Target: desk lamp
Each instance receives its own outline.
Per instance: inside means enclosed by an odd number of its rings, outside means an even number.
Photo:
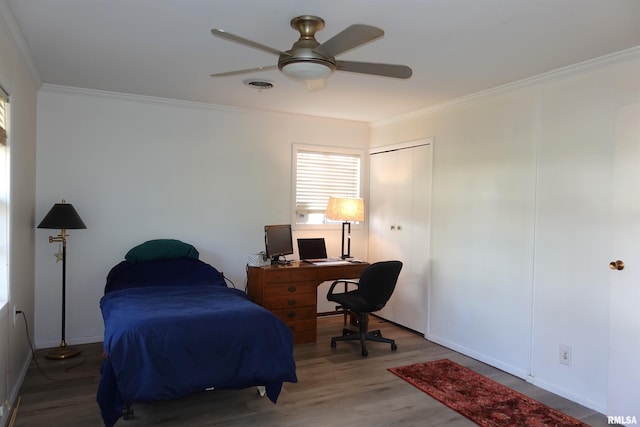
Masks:
[[[61,203],[56,203],[40,223],[37,228],[50,229],[61,229],[60,235],[49,237],[49,243],[57,242],[61,243],[62,249],[62,254],[56,254],[57,261],[62,260],[62,324],[61,341],[60,346],[46,353],[45,357],[51,359],[65,359],[73,357],[80,354],[80,350],[74,347],[68,347],[65,341],[65,313],[66,275],[66,247],[67,229],[86,229],[85,225],[71,203],[67,204],[64,199]]]
[[[325,217],[330,220],[343,221],[342,226],[342,259],[350,258],[351,228],[351,221],[364,221],[364,203],[362,198],[339,198],[330,196]],[[345,236],[346,238],[346,252],[345,249]]]

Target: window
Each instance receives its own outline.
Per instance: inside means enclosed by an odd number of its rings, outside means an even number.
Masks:
[[[361,167],[362,151],[354,150],[300,145],[294,144],[293,150],[294,172],[293,176],[294,200],[294,223],[299,227],[306,225],[326,224],[330,222],[324,216],[328,202],[329,196],[355,198],[360,197],[361,179]]]
[[[7,98],[4,91],[0,87],[0,146],[6,146],[7,135],[6,128],[7,128],[6,123],[6,119],[5,106]]]
[[[8,217],[9,211],[8,207],[9,183],[9,164],[7,143],[8,139],[8,104],[9,98],[7,93],[0,86],[0,302],[7,301],[8,297]]]

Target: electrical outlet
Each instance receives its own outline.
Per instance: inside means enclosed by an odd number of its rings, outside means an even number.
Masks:
[[[559,344],[559,362],[564,365],[569,366],[571,366],[572,360],[572,351],[571,346],[563,344]]]

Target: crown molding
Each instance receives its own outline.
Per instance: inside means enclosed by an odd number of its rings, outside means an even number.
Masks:
[[[374,128],[389,125],[452,108],[458,105],[462,104],[487,96],[504,93],[513,90],[531,87],[565,78],[582,73],[614,64],[632,60],[640,59],[640,45],[635,47],[611,54],[564,67],[531,77],[478,92],[434,105],[396,116],[369,123],[370,128]]]
[[[126,93],[59,85],[44,83],[40,89],[42,91],[107,98],[151,104],[160,104],[199,109],[251,114],[261,114],[285,116],[299,116],[317,120],[335,120],[344,121],[344,120],[301,114],[263,109],[232,106],[203,102],[180,100],[176,99]]]
[[[44,83],[41,88],[42,91],[82,95],[114,99],[134,101],[143,103],[172,105],[195,108],[234,111],[253,111],[239,107],[234,107],[223,105],[203,102],[189,101],[144,95],[85,88]]]
[[[6,32],[11,43],[24,61],[37,87],[41,86],[43,82],[42,78],[29,50],[25,40],[12,12],[11,9],[6,0],[0,0],[0,25]]]

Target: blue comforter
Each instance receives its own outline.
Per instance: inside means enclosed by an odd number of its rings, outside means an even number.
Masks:
[[[297,382],[292,352],[293,346],[291,331],[281,320],[262,307],[250,301],[244,292],[221,286],[197,285],[193,286],[154,286],[116,290],[105,294],[100,303],[105,325],[104,348],[107,357],[104,361],[98,395],[98,400],[106,427],[113,426],[122,413],[123,404],[139,402],[172,399],[212,387],[218,388],[237,389],[260,385],[266,386],[267,395],[275,404],[283,382]]]

